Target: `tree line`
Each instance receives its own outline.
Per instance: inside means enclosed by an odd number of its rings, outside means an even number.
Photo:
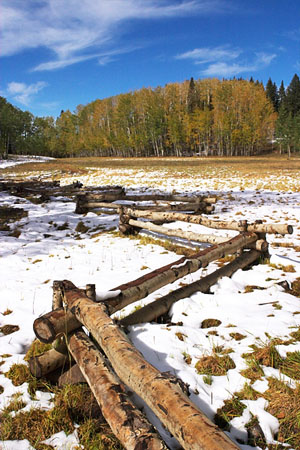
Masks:
[[[57,157],[94,156],[138,157],[163,156],[190,156],[195,155],[212,156],[251,156],[278,146],[281,152],[289,153],[300,150],[300,80],[296,73],[286,89],[282,82],[279,88],[270,78],[265,87],[261,82],[241,79],[224,80],[212,79],[200,79],[168,84],[163,87],[147,88],[103,99],[98,99],[84,106],[79,104],[75,112],[63,111],[57,119],[50,117],[35,117],[28,111],[22,111],[0,97],[0,154],[5,155],[11,153],[48,155]]]

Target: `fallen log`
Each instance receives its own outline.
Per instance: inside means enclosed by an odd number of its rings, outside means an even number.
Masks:
[[[186,298],[197,292],[207,293],[211,287],[221,278],[225,276],[230,277],[238,270],[247,267],[260,257],[261,253],[256,250],[250,250],[249,252],[245,252],[234,260],[221,268],[197,281],[173,291],[166,295],[161,297],[129,315],[118,322],[120,325],[127,326],[147,322],[155,321],[161,316],[167,313],[172,305],[176,302],[184,298]]]
[[[105,353],[118,377],[131,389],[137,393],[148,405],[162,422],[178,440],[185,450],[238,450],[237,446],[210,421],[187,397],[177,383],[166,374],[161,373],[145,360],[135,347],[131,344],[127,337],[106,313],[105,304],[96,304],[90,300],[70,282],[64,281],[66,303],[76,317],[92,334]]]
[[[145,206],[141,205],[135,205],[134,207],[139,210],[156,211],[154,212],[167,211],[200,211],[204,213],[211,213],[214,209],[214,207],[205,203],[187,203],[183,204],[161,205],[149,205]],[[88,210],[100,208],[109,208],[118,210],[122,205],[115,203],[98,202],[94,201],[89,201],[85,203],[82,203],[81,207]]]
[[[126,306],[136,301],[146,297],[153,292],[158,289],[206,266],[209,262],[229,254],[233,254],[240,249],[248,246],[257,240],[257,235],[250,233],[245,233],[237,236],[226,242],[201,251],[197,253],[191,258],[183,257],[176,261],[153,271],[135,280],[110,290],[110,298],[98,298],[97,301],[105,303],[108,313],[111,314],[120,310]],[[67,309],[66,313],[63,308],[59,308],[35,320],[33,326],[35,333],[39,340],[45,343],[53,342],[60,334],[67,334],[80,327],[80,323]]]
[[[40,355],[29,358],[29,369],[32,375],[36,377],[36,378],[40,378],[54,371],[59,368],[63,367],[63,368],[71,364],[72,359],[71,359],[70,355],[60,353],[53,348]]]
[[[68,347],[91,389],[101,409],[102,414],[110,426],[114,434],[122,443],[126,449],[133,450],[139,449],[160,450],[166,450],[167,448],[153,427],[143,415],[133,404],[129,398],[125,387],[114,373],[110,369],[105,357],[100,352],[83,331],[77,331],[68,338]]]
[[[230,239],[227,237],[219,236],[211,234],[201,234],[189,231],[184,231],[181,229],[171,229],[163,226],[157,225],[151,222],[131,219],[128,219],[128,224],[132,226],[141,229],[145,229],[157,233],[163,234],[169,236],[182,238],[191,241],[206,243],[216,244],[220,244],[225,242]]]
[[[72,331],[80,327],[81,324],[74,316],[70,311],[66,310],[63,307],[52,311],[36,319],[33,324],[33,328],[36,335],[39,340],[44,343],[49,343],[53,342],[56,338],[62,335],[66,336]]]
[[[256,223],[248,224],[246,220],[237,222],[235,221],[219,221],[207,218],[208,217],[172,212],[163,212],[141,211],[132,208],[124,207],[123,209],[123,213],[131,217],[141,218],[145,218],[157,221],[158,220],[169,221],[167,220],[176,221],[180,221],[198,224],[211,228],[220,229],[226,229],[259,233],[282,234],[293,234],[293,228],[291,225],[283,224],[274,224]]]
[[[208,248],[196,253],[191,258],[183,257],[171,264],[165,266],[141,277],[129,283],[116,287],[111,291],[121,291],[118,295],[104,301],[110,314],[111,314],[138,300],[142,299],[158,289],[183,277],[198,270],[202,267],[206,267],[211,262],[226,255],[236,253],[238,250],[246,247],[257,240],[257,235],[253,233],[243,233],[223,243]]]

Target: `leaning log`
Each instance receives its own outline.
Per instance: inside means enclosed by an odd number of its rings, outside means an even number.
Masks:
[[[159,220],[164,221],[180,221],[198,224],[211,228],[220,229],[226,229],[259,233],[282,234],[293,234],[293,228],[291,225],[283,224],[276,224],[254,223],[250,224],[245,220],[237,222],[235,221],[219,221],[210,219],[205,216],[171,212],[161,212],[141,211],[134,209],[124,207],[123,214],[133,217],[150,219],[155,221]]]
[[[261,253],[256,250],[250,250],[249,252],[245,252],[234,260],[221,268],[195,282],[192,283],[173,291],[166,295],[161,297],[129,315],[119,321],[119,325],[127,326],[147,322],[155,321],[161,316],[167,313],[173,304],[181,299],[186,298],[197,292],[207,293],[211,287],[221,278],[225,276],[229,277],[238,270],[247,267],[260,257]]]
[[[166,450],[167,448],[153,427],[143,415],[133,404],[129,398],[125,387],[114,373],[110,370],[106,359],[87,336],[83,331],[78,331],[68,338],[68,347],[91,389],[101,409],[102,414],[110,426],[114,434],[128,450],[144,449],[155,450]]]
[[[40,378],[54,371],[59,368],[63,368],[70,364],[72,359],[69,355],[61,353],[52,348],[40,355],[36,356],[30,358],[29,363],[29,369],[32,375],[36,377],[36,378]]]
[[[140,396],[169,430],[178,440],[184,449],[195,450],[238,450],[237,446],[210,421],[187,397],[177,383],[166,374],[161,373],[143,358],[139,352],[130,342],[126,336],[107,314],[105,304],[96,304],[90,300],[70,282],[64,280],[65,292],[65,299],[68,306],[78,319],[92,334],[105,353],[118,377],[131,389]]]
[[[243,233],[223,243],[208,248],[196,253],[191,258],[183,257],[172,263],[143,276],[132,282],[116,287],[111,291],[121,291],[119,294],[105,301],[107,307],[110,314],[115,312],[134,302],[143,298],[160,288],[198,270],[202,267],[206,267],[211,262],[226,255],[236,253],[238,250],[246,247],[257,240],[257,235],[253,233]]]
[[[153,271],[135,280],[117,287],[109,291],[111,294],[110,298],[102,299],[98,297],[97,301],[103,301],[107,307],[107,311],[111,314],[120,310],[126,306],[147,296],[158,289],[206,266],[210,262],[229,254],[233,254],[242,248],[248,247],[249,245],[257,240],[257,235],[253,233],[243,233],[221,244],[210,247],[197,253],[190,258],[183,257],[176,261]],[[66,313],[62,307],[36,319],[33,326],[35,333],[39,340],[45,343],[53,342],[60,334],[67,334],[80,327],[80,323],[67,309]]]

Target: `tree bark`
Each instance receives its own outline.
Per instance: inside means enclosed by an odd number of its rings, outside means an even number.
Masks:
[[[257,235],[253,233],[243,233],[223,243],[211,247],[201,251],[189,258],[183,257],[171,264],[167,265],[145,275],[130,283],[125,284],[113,289],[122,291],[118,295],[105,301],[107,307],[110,314],[115,312],[134,302],[147,296],[156,290],[185,276],[198,270],[202,267],[206,267],[211,262],[226,255],[236,253],[238,250],[246,247],[257,240]]]
[[[119,321],[119,324],[125,326],[154,321],[159,317],[167,313],[172,305],[176,302],[182,299],[190,296],[196,292],[201,292],[205,293],[209,291],[210,287],[214,285],[221,278],[225,276],[229,277],[239,269],[243,269],[260,257],[261,253],[255,250],[250,250],[249,252],[245,252],[234,260],[226,265],[207,276],[204,277],[197,281],[182,287],[152,302],[124,318]]]
[[[105,304],[96,304],[91,301],[70,282],[64,281],[66,303],[77,318],[92,334],[106,354],[114,370],[119,377],[129,388],[134,390],[148,405],[162,422],[177,439],[186,450],[236,450],[239,448],[198,410],[169,375],[161,373],[145,360],[135,347],[131,344],[127,337],[106,313]]]
[[[68,340],[68,344],[70,351],[73,356],[91,389],[101,409],[103,415],[110,426],[113,432],[126,448],[130,450],[142,449],[161,450],[166,450],[167,448],[153,427],[138,409],[134,406],[130,400],[125,387],[114,373],[110,370],[109,365],[106,359],[87,336],[83,331],[76,331]]]
[[[36,335],[39,340],[44,343],[49,343],[54,341],[58,337],[62,335],[66,335],[75,329],[79,328],[81,325],[71,312],[67,311],[63,308],[59,308],[44,315],[38,318],[34,321],[33,328]]]
[[[199,216],[170,212],[163,212],[141,211],[130,208],[124,207],[124,214],[131,217],[142,218],[147,218],[152,220],[177,221],[199,224],[210,228],[221,229],[227,229],[260,233],[281,234],[293,234],[293,228],[291,225],[283,224],[265,224],[259,223],[249,224],[245,221],[235,222],[237,221],[218,221],[210,219],[204,216]]]

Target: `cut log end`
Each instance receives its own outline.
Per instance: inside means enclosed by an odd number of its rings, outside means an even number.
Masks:
[[[44,317],[38,318],[34,321],[33,328],[36,336],[41,342],[46,343],[50,343],[54,341],[56,337],[56,332],[52,324],[48,318]]]

